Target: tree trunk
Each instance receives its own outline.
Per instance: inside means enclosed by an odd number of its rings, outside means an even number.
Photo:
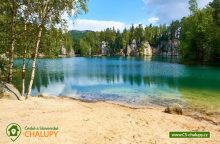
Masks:
[[[15,38],[16,34],[16,8],[15,4],[16,6],[16,1],[14,0],[12,2],[12,7],[11,9],[12,13],[12,17],[11,32],[11,48],[9,52],[9,57],[8,72],[8,83],[11,83],[12,82],[13,70],[14,54],[15,45],[16,41],[16,36]]]
[[[41,40],[42,30],[43,32],[43,27],[45,23],[46,17],[47,19],[47,14],[48,4],[49,0],[43,1],[44,5],[43,6],[43,11],[41,13],[41,18],[40,16],[41,22],[40,26],[39,24],[39,29],[37,39],[35,50],[34,59],[33,57],[32,67],[30,80],[29,85],[27,91],[26,98],[27,100],[29,96],[30,96],[33,83],[34,77],[35,79],[35,75],[36,63],[38,54],[39,46]]]
[[[26,25],[24,25],[25,37],[25,44],[23,50],[23,58],[22,73],[22,90],[21,93],[23,97],[25,93],[25,82],[26,68],[26,52],[27,46],[26,41],[27,40],[26,37],[27,32],[26,34],[27,28],[27,23],[26,20],[24,24]]]
[[[36,45],[35,52],[32,64],[31,78],[30,81],[27,92],[26,97],[27,100],[29,96],[30,96],[31,90],[33,83],[33,82],[35,75],[36,63],[38,52],[39,46],[41,39],[41,38],[43,27],[44,26],[40,25],[38,33],[37,41]]]

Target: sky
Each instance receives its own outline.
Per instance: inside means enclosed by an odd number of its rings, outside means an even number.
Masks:
[[[132,24],[136,25],[140,24],[147,25],[151,24],[155,25],[164,24],[169,24],[173,20],[181,19],[184,15],[185,16],[189,15],[188,4],[188,0],[89,0],[88,6],[89,12],[86,14],[80,14],[77,18],[65,16],[68,23],[68,30],[89,30],[98,31],[103,30],[109,27],[113,27],[113,26],[117,29],[121,30],[126,27],[130,27]],[[204,7],[213,0],[197,0],[200,9]]]

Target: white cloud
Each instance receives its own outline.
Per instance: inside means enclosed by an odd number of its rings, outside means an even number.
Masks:
[[[188,5],[188,0],[143,0],[145,4],[149,18],[151,17],[155,17],[159,18],[158,24],[159,23],[169,23],[173,20],[180,19],[183,17],[188,15],[189,14]],[[212,1],[213,0],[198,0],[199,9],[205,7],[208,3]]]
[[[159,18],[157,17],[152,17],[150,18],[146,21],[150,24],[154,24],[158,22],[159,20]]]
[[[70,29],[83,30],[89,30],[98,31],[103,30],[107,28],[114,27],[116,29],[122,30],[123,29],[129,25],[126,25],[125,23],[117,21],[107,21],[97,20],[81,19],[77,19],[74,24],[75,25],[72,25]]]
[[[100,20],[84,19],[74,19],[74,17],[70,17],[67,13],[64,13],[62,16],[62,20],[63,18],[66,22],[67,28],[69,30],[86,30],[99,31],[107,29],[105,28],[110,28],[114,27],[117,31],[118,28],[121,32],[124,28],[128,28],[132,25],[131,24],[127,24],[119,21],[108,21]],[[138,26],[139,22],[138,24],[134,24],[134,26]],[[60,25],[57,26],[60,27]],[[142,23],[141,21],[140,24]]]
[[[103,30],[107,28],[111,28],[114,27],[116,29],[122,30],[126,27],[128,27],[131,25],[126,25],[125,23],[118,21],[108,21],[100,20],[84,19],[74,19],[74,17],[70,17],[67,13],[64,13],[62,16],[62,20],[63,18],[66,22],[67,28],[69,30],[86,30],[99,31]]]
[[[184,16],[186,16],[189,14],[188,5],[188,0],[141,0],[144,1],[147,15],[146,19],[139,24],[147,24],[159,24],[164,23],[168,24],[169,23],[173,20],[180,19]],[[124,30],[122,29],[127,28],[132,25],[131,24],[127,24],[123,22],[117,21],[93,20],[95,19],[74,19],[73,17],[69,17],[67,13],[64,13],[62,17],[66,20],[68,28],[68,30],[89,30],[98,31],[103,30],[110,27],[115,27],[115,29]],[[198,0],[199,9],[200,8],[202,8],[206,6],[211,0]],[[138,25],[138,24],[134,24],[135,26]]]

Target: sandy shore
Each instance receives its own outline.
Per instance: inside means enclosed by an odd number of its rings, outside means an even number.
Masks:
[[[146,108],[136,109],[109,103],[105,102],[99,102],[93,103],[83,102],[66,98],[50,98],[48,99],[35,97],[25,101],[17,101],[0,99],[0,143],[3,144],[13,143],[17,144],[32,144],[36,143],[53,144],[119,144],[166,144],[216,144],[220,143],[220,127],[203,120],[201,121],[185,116],[167,114],[162,112],[163,108]],[[211,138],[207,139],[170,139],[168,135],[170,131],[207,131],[211,132]],[[56,138],[55,136],[47,137],[27,137],[25,127],[31,127],[58,127],[59,129]],[[11,141],[6,135],[5,130],[8,124],[14,122],[20,125],[22,130],[21,136],[14,142]]]

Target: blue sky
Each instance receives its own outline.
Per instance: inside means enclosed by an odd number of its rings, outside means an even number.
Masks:
[[[121,30],[126,27],[128,27],[132,24],[140,24],[147,25],[151,23],[155,25],[162,24],[169,24],[173,20],[180,19],[184,16],[186,16],[189,14],[188,5],[188,0],[90,0],[88,4],[89,13],[80,15],[76,19],[68,18],[69,29],[84,30],[90,30],[99,31],[104,29],[108,27],[114,27]],[[197,0],[200,8],[202,8],[208,4],[211,0]]]
[[[105,20],[108,21],[120,21],[126,23],[131,23],[136,22],[136,23],[142,20],[146,15],[145,5],[143,1],[141,0],[90,0],[88,7],[89,9],[89,13],[81,16],[80,15],[79,18],[86,19]]]

